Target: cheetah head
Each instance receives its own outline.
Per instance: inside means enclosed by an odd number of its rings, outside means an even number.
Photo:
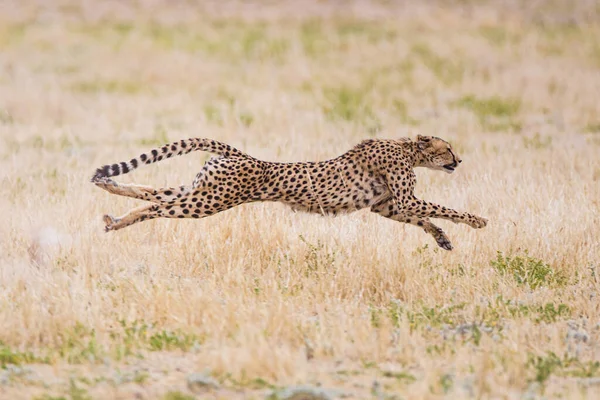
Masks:
[[[419,165],[425,167],[436,170],[442,170],[448,173],[452,173],[455,169],[462,161],[454,152],[450,144],[442,139],[432,136],[427,136],[417,135],[417,148],[419,151],[422,159]]]

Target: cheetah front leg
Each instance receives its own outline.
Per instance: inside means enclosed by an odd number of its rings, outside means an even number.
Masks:
[[[113,194],[149,201],[155,203],[166,203],[170,201],[173,201],[184,196],[190,192],[192,188],[188,186],[182,186],[176,187],[155,189],[149,186],[138,185],[134,184],[125,184],[117,182],[109,178],[101,178],[93,182],[95,185]]]
[[[371,211],[385,217],[399,222],[411,224],[423,228],[425,232],[433,236],[439,246],[446,250],[452,250],[453,246],[443,230],[441,228],[430,222],[429,218],[423,217],[410,216],[402,213],[397,206],[395,201],[391,199],[383,203],[372,206]]]
[[[464,223],[476,229],[484,228],[489,220],[466,212],[460,212],[449,208],[412,197],[402,201],[402,208],[401,212],[408,215],[418,217],[440,218],[449,220],[455,223]]]

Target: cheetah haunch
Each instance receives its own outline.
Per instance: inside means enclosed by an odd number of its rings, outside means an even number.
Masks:
[[[435,238],[438,245],[447,250],[453,249],[451,243],[442,229],[430,222],[429,218],[440,218],[466,224],[474,228],[483,228],[488,223],[486,219],[467,213],[457,211],[416,198],[414,194],[416,180],[413,168],[423,167],[452,173],[462,161],[454,152],[448,142],[436,137],[418,135],[416,141],[408,139],[392,140],[372,139],[363,141],[347,152],[334,159],[318,162],[279,163],[258,160],[226,144],[210,139],[195,138],[182,140],[153,150],[129,161],[98,168],[91,180],[95,185],[111,193],[148,201],[153,203],[136,208],[117,218],[105,214],[106,231],[118,230],[138,222],[159,217],[174,218],[202,218],[231,208],[241,204],[258,201],[276,201],[284,203],[296,210],[331,215],[351,212],[369,207],[371,211],[394,220],[419,226]],[[186,154],[196,150],[208,151],[220,155],[207,161],[190,186],[155,189],[147,186],[116,183],[111,177],[130,172],[142,164],[149,164],[178,155]]]

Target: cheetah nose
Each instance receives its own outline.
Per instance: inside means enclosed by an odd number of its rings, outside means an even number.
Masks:
[[[463,162],[462,161],[460,158],[458,161],[459,164]]]

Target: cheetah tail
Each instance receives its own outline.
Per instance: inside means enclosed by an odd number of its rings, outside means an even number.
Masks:
[[[97,169],[91,180],[93,182],[102,178],[115,176],[128,173],[132,171],[142,164],[150,164],[178,155],[187,154],[193,151],[200,150],[215,153],[228,158],[237,157],[247,158],[251,156],[229,145],[211,139],[195,138],[190,138],[171,143],[152,150],[128,161],[103,166]]]

